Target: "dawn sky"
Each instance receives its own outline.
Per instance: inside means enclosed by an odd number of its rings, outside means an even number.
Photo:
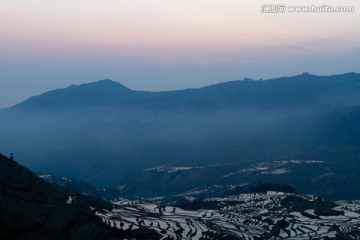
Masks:
[[[157,91],[197,87],[247,77],[256,79],[295,75],[306,71],[314,74],[325,75],[360,71],[360,1],[356,0],[311,1],[297,0],[153,0],[30,0],[0,0],[0,108],[11,106],[33,95],[57,88],[108,78],[118,81],[132,89]],[[340,6],[354,6],[355,12],[349,13],[289,13],[261,13],[262,5],[271,3],[301,6],[321,5]]]

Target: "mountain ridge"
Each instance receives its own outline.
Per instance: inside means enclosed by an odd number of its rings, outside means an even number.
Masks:
[[[46,108],[64,108],[80,106],[110,106],[131,108],[168,109],[191,109],[196,110],[218,108],[253,106],[267,107],[277,106],[287,101],[289,105],[294,106],[305,103],[310,104],[316,103],[318,97],[323,97],[329,94],[338,93],[342,91],[347,91],[352,95],[356,93],[360,93],[360,74],[354,73],[350,73],[327,76],[318,76],[305,73],[291,77],[283,77],[266,80],[254,80],[248,79],[231,81],[198,88],[192,88],[181,90],[165,91],[155,92],[131,90],[118,82],[108,79],[80,85],[72,85],[66,88],[46,92],[40,95],[34,96],[9,108],[13,109]],[[273,94],[274,90],[278,94]]]
[[[109,79],[105,79],[94,82],[78,85],[72,85],[66,88],[49,91],[39,95],[31,97],[26,100],[15,105],[10,108],[23,108],[46,107],[61,107],[73,104],[77,105],[88,104],[96,104],[105,105],[111,103],[109,100],[115,101],[118,100],[115,96],[128,95],[135,91],[129,89],[118,82]],[[102,101],[106,95],[104,96],[105,93],[113,97],[108,100]]]

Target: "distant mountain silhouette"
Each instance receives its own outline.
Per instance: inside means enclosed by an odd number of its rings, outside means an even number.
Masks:
[[[125,104],[135,96],[136,96],[136,92],[129,89],[117,82],[109,80],[101,80],[96,82],[87,84],[83,84],[78,86],[73,85],[67,88],[50,91],[38,96],[32,97],[25,101],[15,106],[17,108],[56,108],[86,105],[108,105]]]
[[[145,239],[149,236],[157,237],[157,234],[149,230],[144,230],[131,232],[119,231],[115,230],[105,225],[95,213],[97,211],[111,210],[112,206],[110,203],[67,190],[54,184],[48,183],[39,178],[34,174],[14,161],[7,158],[0,154],[0,239],[35,239],[39,240],[58,239],[122,239],[128,238]]]
[[[290,107],[301,107],[316,104],[330,104],[334,103],[338,104],[347,103],[356,104],[360,103],[357,97],[360,93],[360,74],[352,73],[329,76],[317,76],[305,73],[297,76],[272,79],[264,81],[256,81],[248,79],[222,83],[196,89],[188,89],[175,91],[155,92],[135,91],[129,89],[117,82],[109,80],[102,80],[97,82],[75,86],[74,85],[67,88],[48,92],[38,96],[33,97],[13,107],[18,109],[37,108],[57,108],[87,106],[108,106],[160,110],[213,110],[240,107],[254,107],[267,108]]]
[[[48,92],[31,98],[11,108],[0,111],[0,146],[10,152],[16,150],[16,155],[21,163],[35,171],[52,172],[59,175],[70,177],[93,184],[114,187],[125,185],[133,187],[129,190],[130,194],[147,194],[152,197],[189,191],[201,183],[205,189],[210,184],[240,185],[256,178],[284,179],[284,173],[288,176],[287,181],[305,192],[320,194],[330,198],[336,198],[340,195],[358,199],[360,192],[337,186],[352,186],[348,182],[360,181],[357,174],[345,174],[350,170],[360,172],[359,149],[360,135],[360,73],[351,73],[328,76],[317,76],[306,73],[297,76],[277,78],[262,81],[246,79],[222,83],[196,89],[159,92],[136,91],[127,88],[117,82],[105,80]],[[212,173],[204,173],[197,168],[193,171],[175,171],[170,174],[163,169],[180,169],[188,167],[236,164],[241,172],[241,164],[257,162],[270,162],[300,158],[305,161],[317,159],[333,165],[317,165],[307,168],[302,164],[300,170],[278,169],[281,174],[251,172],[254,177],[242,178],[243,174],[233,174],[233,168],[210,168]],[[160,171],[149,172],[142,170],[161,166],[166,166]],[[312,183],[301,184],[304,173]]]

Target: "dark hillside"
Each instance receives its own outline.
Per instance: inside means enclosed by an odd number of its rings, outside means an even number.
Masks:
[[[92,198],[66,190],[63,188],[46,182],[39,178],[34,174],[10,159],[0,155],[0,239],[35,239],[37,240],[46,239],[122,239],[125,237],[133,237],[137,235],[138,239],[145,239],[135,231],[131,234],[121,231],[116,231],[105,225],[98,216],[95,215],[95,211],[111,210],[113,205],[98,199]],[[70,196],[73,201],[68,201]]]

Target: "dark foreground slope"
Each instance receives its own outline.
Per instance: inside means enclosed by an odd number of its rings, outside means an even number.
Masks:
[[[95,212],[102,212],[107,209],[111,211],[112,205],[101,200],[74,193],[52,184],[46,182],[39,178],[34,174],[18,164],[0,154],[0,239],[104,239],[123,239],[127,237],[139,239],[146,239],[145,235],[157,237],[152,232],[141,229],[132,233],[123,231],[114,230],[104,224],[99,217],[95,215]]]

